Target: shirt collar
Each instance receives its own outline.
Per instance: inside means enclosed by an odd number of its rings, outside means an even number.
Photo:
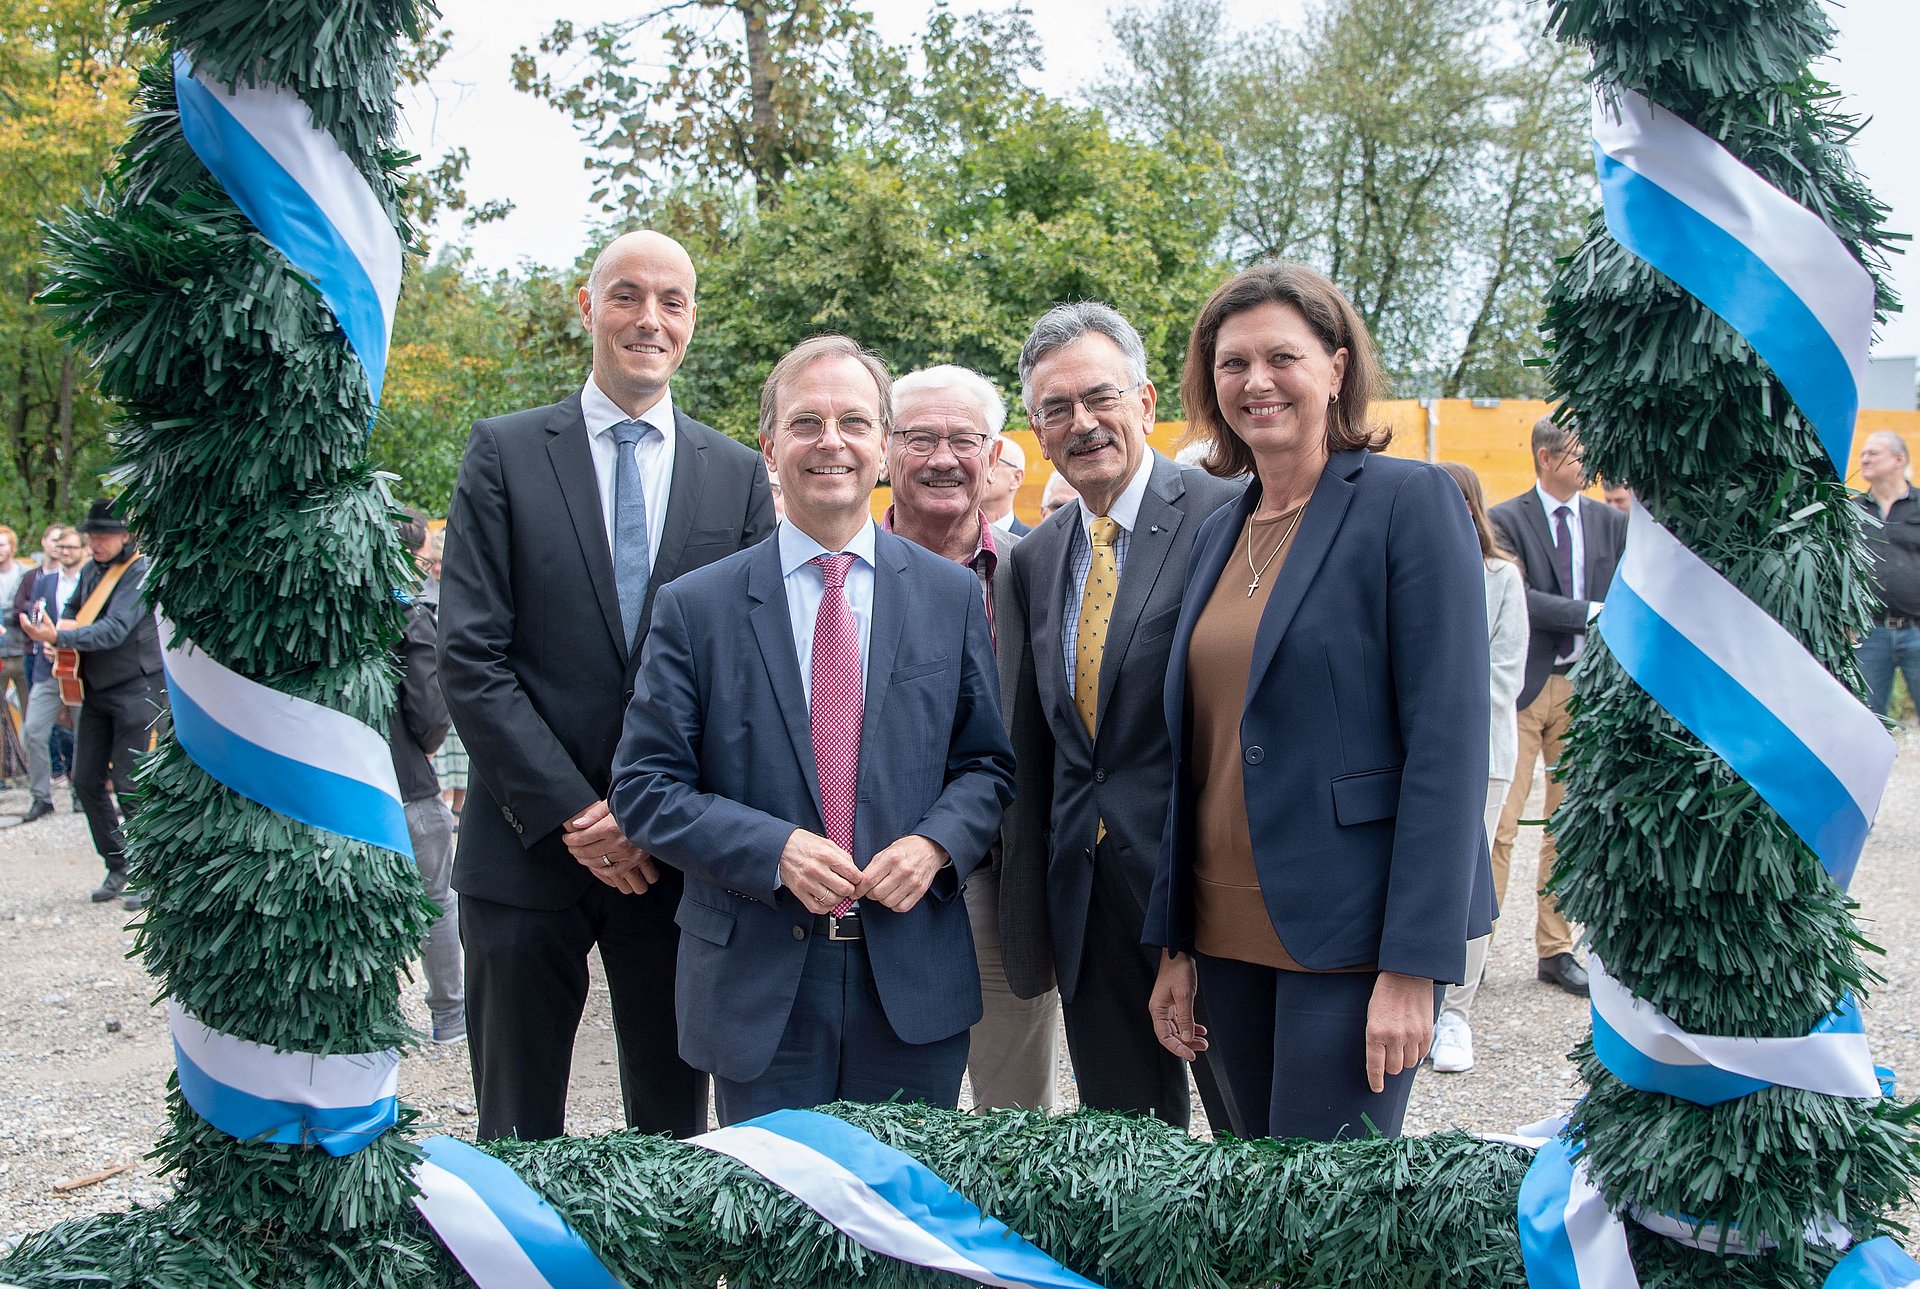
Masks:
[[[632,418],[601,390],[590,374],[581,391],[582,415],[590,435],[610,433],[613,427],[630,419],[644,422],[658,431],[669,446],[673,444],[675,419],[670,388],[663,390],[659,399],[638,417]]]
[[[987,521],[982,510],[978,514],[980,532],[973,552],[964,563],[971,567],[979,568],[983,559],[989,574],[997,566],[998,554],[993,535],[994,525]],[[895,504],[890,503],[880,522],[884,531],[894,533]]]
[[[1133,531],[1157,454],[1150,446],[1133,476],[1109,510],[1106,517],[1114,519],[1129,535]],[[1075,502],[1078,508],[1081,532],[1091,541],[1091,524],[1096,517],[1082,498]]]
[[[783,578],[790,576],[809,561],[821,555],[839,553],[829,550],[784,517],[779,523],[777,540]],[[876,526],[870,519],[842,549],[873,568],[875,562]]]
[[[1580,510],[1580,494],[1576,493],[1574,497],[1565,502],[1561,502],[1546,491],[1537,481],[1535,491],[1550,521],[1556,509],[1563,505],[1567,506],[1570,511],[1569,521],[1578,522]]]

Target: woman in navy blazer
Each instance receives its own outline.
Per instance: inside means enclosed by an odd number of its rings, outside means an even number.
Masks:
[[[1242,501],[1213,514],[1196,536],[1164,694],[1176,758],[1175,787],[1144,939],[1165,951],[1151,1006],[1162,1044],[1187,1059],[1209,1045],[1240,1113],[1244,1137],[1399,1134],[1415,1068],[1427,1052],[1442,983],[1462,980],[1467,940],[1490,929],[1491,895],[1481,811],[1487,768],[1489,658],[1479,549],[1453,481],[1434,465],[1376,455],[1389,436],[1366,423],[1380,375],[1366,326],[1329,280],[1299,264],[1254,265],[1219,288],[1198,317],[1189,348],[1182,392],[1193,436],[1210,443],[1209,472],[1256,477]],[[1203,991],[1212,1033],[1192,1019],[1197,991]]]

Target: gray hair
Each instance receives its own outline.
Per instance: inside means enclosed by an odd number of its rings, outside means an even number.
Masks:
[[[1889,430],[1880,430],[1869,434],[1867,443],[1876,443],[1896,453],[1902,461],[1910,460],[1908,447],[1903,437],[1896,432]]]
[[[992,383],[980,373],[957,365],[943,364],[913,371],[899,378],[893,384],[892,401],[895,408],[913,394],[937,390],[953,390],[970,402],[979,413],[990,437],[999,436],[1007,419],[1004,401]]]
[[[1037,322],[1022,349],[1019,360],[1022,401],[1032,412],[1032,373],[1038,362],[1048,354],[1073,343],[1090,333],[1104,335],[1119,347],[1127,362],[1129,379],[1132,384],[1143,384],[1149,379],[1145,346],[1137,330],[1123,317],[1108,305],[1093,300],[1055,306]]]

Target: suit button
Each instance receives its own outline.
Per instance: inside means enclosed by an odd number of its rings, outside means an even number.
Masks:
[[[628,688],[624,694],[624,701],[630,704],[634,696],[635,690]]]
[[[797,941],[804,941],[807,937],[807,931],[802,925],[795,925],[792,929],[792,936]]]
[[[1107,781],[1108,775],[1104,769],[1096,769],[1093,774],[1093,778],[1096,783],[1103,783]]]
[[[1258,745],[1252,745],[1245,749],[1244,758],[1247,764],[1254,765],[1260,764],[1264,758],[1264,749]]]

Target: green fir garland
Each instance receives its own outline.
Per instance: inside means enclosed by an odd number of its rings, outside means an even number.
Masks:
[[[199,647],[240,673],[383,727],[392,694],[385,659],[410,569],[391,532],[392,507],[362,453],[370,407],[360,370],[317,293],[254,232],[183,142],[164,64],[143,74],[140,118],[104,193],[55,229],[53,306],[90,349],[125,418],[115,440],[127,498],[153,558],[156,599]],[[1514,1214],[1526,1153],[1455,1133],[1400,1141],[1202,1143],[1158,1124],[1098,1114],[973,1116],[918,1107],[834,1105],[831,1111],[910,1153],[1042,1248],[1112,1289],[1523,1285]],[[1660,711],[1598,647],[1580,674],[1556,890],[1622,980],[1690,1028],[1728,1034],[1790,1035],[1873,982],[1845,899],[1764,802]],[[1855,515],[1786,394],[1729,328],[1615,244],[1598,221],[1552,297],[1553,377],[1580,422],[1591,465],[1631,484],[1674,533],[1794,630],[1838,674],[1852,680],[1851,633],[1867,621]],[[139,880],[154,894],[138,947],[171,995],[217,1028],[288,1049],[341,1053],[408,1044],[396,983],[433,913],[404,858],[277,817],[214,784],[169,739],[140,771],[146,806],[129,831]],[[162,1207],[65,1223],[30,1239],[0,1264],[0,1280],[24,1286],[469,1285],[410,1207],[413,1111],[373,1147],[351,1156],[233,1141],[199,1120],[174,1090],[159,1156],[178,1193]],[[1624,1088],[1582,1050],[1575,1054],[1592,1089],[1575,1116],[1608,1197],[1779,1233],[1832,1213],[1866,1239],[1910,1193],[1917,1162],[1912,1110],[1770,1090],[1709,1110]],[[959,1279],[874,1257],[734,1160],[678,1142],[624,1134],[489,1146],[557,1207],[614,1271],[635,1286],[955,1286]],[[1813,0],[1556,0],[1559,33],[1593,48],[1599,78],[1639,88],[1701,127],[1828,221],[1873,265],[1883,212],[1852,174],[1842,147],[1849,127],[1805,68],[1831,36]],[[409,0],[148,0],[133,11],[220,78],[293,86],[394,211],[394,46],[429,10]],[[1794,1240],[1768,1258],[1720,1258],[1632,1231],[1644,1285],[1814,1286],[1835,1257]]]

